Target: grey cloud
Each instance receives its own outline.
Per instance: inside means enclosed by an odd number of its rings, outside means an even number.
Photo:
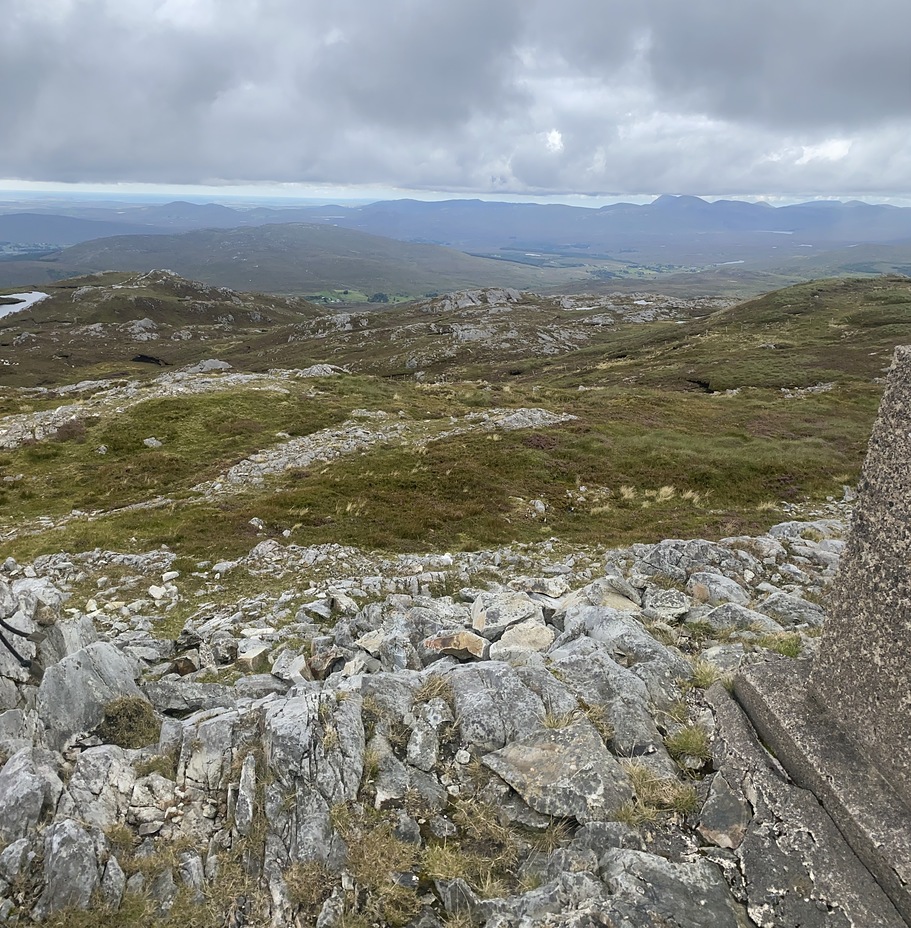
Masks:
[[[739,0],[621,0],[496,0],[125,0],[6,0],[12,5],[0,43],[0,176],[67,181],[382,183],[406,187],[485,192],[911,193],[911,9],[905,0],[791,0],[786,4]]]

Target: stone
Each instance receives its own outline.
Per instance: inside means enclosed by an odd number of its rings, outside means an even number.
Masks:
[[[732,602],[719,606],[700,616],[698,621],[706,623],[718,631],[733,629],[741,631],[755,631],[774,634],[783,630],[780,624],[768,616]]]
[[[734,849],[740,846],[752,817],[752,811],[745,799],[734,792],[721,774],[717,774],[713,777],[708,797],[700,813],[697,829],[704,839],[708,842],[722,848]]]
[[[245,638],[238,641],[237,663],[242,670],[248,673],[257,673],[269,669],[271,665],[269,657],[270,645],[258,638]]]
[[[526,620],[536,620],[543,625],[543,614],[540,604],[531,599],[527,594],[510,591],[481,593],[473,603],[471,611],[471,624],[474,631],[491,641],[496,640],[510,626]]]
[[[6,762],[0,772],[0,841],[11,842],[28,835],[36,826],[43,816],[54,810],[63,788],[58,778],[41,767],[33,749],[27,748],[17,753]]]
[[[490,646],[490,642],[485,638],[465,629],[443,632],[425,639],[422,643],[424,648],[440,654],[453,656],[461,660],[483,660],[487,658]]]
[[[233,687],[214,683],[201,683],[181,679],[177,680],[166,680],[142,685],[142,691],[156,709],[161,712],[182,715],[200,710],[235,706],[237,701],[237,694]]]
[[[605,645],[616,662],[629,669],[645,683],[652,701],[658,706],[666,708],[679,697],[679,681],[691,676],[691,666],[681,653],[660,643],[648,633],[632,614],[603,607],[578,607],[567,612],[565,626],[567,630],[561,638],[583,628],[588,638]]]
[[[689,597],[678,589],[649,589],[644,596],[645,607],[662,617],[668,620],[672,621],[685,615],[691,609],[693,604]]]
[[[121,697],[143,697],[135,683],[136,669],[132,662],[115,647],[108,642],[97,642],[77,651],[46,670],[37,693],[37,709],[46,729],[48,744],[59,750],[75,734],[92,730],[102,722],[106,705]]]
[[[105,903],[115,911],[119,908],[126,888],[127,878],[116,857],[112,855],[108,859],[101,879],[100,890]]]
[[[511,743],[498,751],[484,755],[482,762],[513,787],[532,809],[546,815],[563,818],[573,818],[581,824],[609,819],[623,804],[633,800],[633,789],[629,779],[590,723],[579,721],[558,729],[545,729]]]
[[[606,645],[582,636],[549,652],[551,668],[577,697],[587,703],[604,709],[607,721],[614,731],[613,743],[619,754],[641,760],[661,776],[677,776],[677,767],[664,749],[663,739],[649,710],[649,690],[645,683],[631,670],[615,662]]]
[[[256,757],[252,754],[248,754],[242,765],[240,778],[235,806],[235,827],[241,836],[247,836],[252,825],[255,808],[256,784]]]
[[[720,870],[710,862],[673,863],[661,857],[636,850],[611,849],[604,854],[599,865],[601,877],[608,887],[612,904],[629,917],[629,925],[664,925],[685,928],[751,928],[746,912],[734,900]]]
[[[456,724],[463,741],[483,752],[495,751],[539,728],[545,713],[543,702],[538,695],[525,684],[516,669],[503,662],[489,661],[456,666],[446,673],[446,678],[451,684],[454,692]]]
[[[490,645],[489,656],[491,660],[509,660],[529,652],[543,652],[553,644],[555,637],[553,629],[543,623],[530,620],[526,620],[510,627],[503,634],[499,640]]]
[[[722,780],[729,795],[723,801],[728,810],[710,824],[710,840],[723,832],[733,849],[717,853],[729,855],[729,862],[742,880],[750,916],[760,928],[801,925],[810,928],[844,928],[851,925],[884,928],[906,928],[904,922],[887,896],[850,848],[846,840],[814,795],[790,781],[776,760],[763,748],[746,715],[722,685],[714,684],[705,695],[716,717],[716,737],[713,744],[713,763],[717,770],[712,789]],[[742,834],[737,805],[749,816]]]
[[[136,778],[136,774],[123,749],[113,745],[103,745],[81,751],[67,788],[82,822],[105,830],[123,819],[129,806]]]
[[[822,608],[800,597],[780,592],[772,594],[758,604],[756,610],[774,620],[783,626],[806,625],[813,627],[821,626],[826,621],[826,615]]]
[[[100,883],[94,842],[90,835],[73,819],[65,819],[52,825],[44,832],[44,890],[32,912],[34,919],[40,922],[51,915],[67,909],[87,909]]]
[[[733,603],[744,606],[749,602],[749,594],[735,581],[719,573],[712,571],[698,571],[691,574],[687,583],[687,591],[696,601],[716,606],[726,603]]]

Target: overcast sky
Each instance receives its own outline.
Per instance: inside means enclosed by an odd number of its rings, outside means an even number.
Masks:
[[[51,182],[180,184],[289,183],[380,186],[459,193],[780,195],[911,196],[911,2],[907,0],[0,0],[0,178]]]

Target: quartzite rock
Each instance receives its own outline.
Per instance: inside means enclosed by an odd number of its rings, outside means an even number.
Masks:
[[[562,728],[541,730],[533,735],[510,743],[500,750],[483,756],[483,763],[513,787],[533,810],[549,816],[574,819],[581,823],[609,819],[623,804],[633,800],[633,790],[629,779],[590,723],[579,721]]]

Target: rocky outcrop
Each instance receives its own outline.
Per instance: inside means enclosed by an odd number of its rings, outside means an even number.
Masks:
[[[240,560],[200,566],[194,578],[212,592],[198,606],[184,600],[185,581],[167,551],[134,556],[102,551],[45,556],[26,566],[7,561],[0,584],[0,606],[10,622],[35,631],[45,671],[41,680],[13,661],[0,665],[0,743],[9,751],[0,776],[0,919],[41,922],[98,904],[154,920],[195,905],[218,913],[220,923],[341,926],[358,916],[379,924],[429,926],[460,917],[487,928],[527,925],[834,926],[853,903],[805,867],[806,896],[823,893],[826,911],[775,896],[777,874],[791,874],[804,848],[766,828],[764,814],[786,814],[771,784],[750,780],[717,687],[707,701],[702,687],[746,662],[776,659],[779,642],[811,652],[824,614],[816,603],[833,572],[833,523],[801,533],[800,524],[751,539],[669,541],[619,550],[567,549],[552,542],[471,553],[381,558],[335,544],[309,548],[263,541]],[[261,580],[264,592],[231,602],[215,596],[225,574]],[[111,574],[124,577],[67,599],[68,588]],[[147,728],[112,724],[126,705]],[[183,607],[182,629],[165,624],[176,607]]]

